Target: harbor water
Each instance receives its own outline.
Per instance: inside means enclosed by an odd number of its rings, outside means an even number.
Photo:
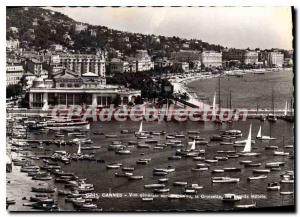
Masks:
[[[140,141],[143,145],[148,139],[137,139],[133,132],[139,131],[140,122],[127,121],[123,122],[112,121],[108,122],[91,122],[91,128],[85,135],[93,141],[92,145],[102,147],[96,150],[82,150],[83,153],[94,153],[97,160],[103,160],[103,162],[78,160],[66,165],[59,162],[64,172],[72,172],[79,177],[84,178],[95,187],[95,191],[101,195],[97,205],[105,211],[165,211],[176,210],[180,211],[193,210],[229,210],[234,207],[234,203],[225,203],[219,198],[213,198],[228,193],[240,195],[260,195],[255,199],[246,198],[241,200],[240,204],[256,203],[256,207],[271,207],[289,205],[294,205],[294,195],[280,195],[280,191],[292,192],[294,192],[294,184],[281,184],[281,190],[277,191],[267,191],[267,184],[273,182],[280,182],[280,175],[287,171],[294,171],[294,159],[288,156],[274,156],[273,150],[265,150],[265,146],[278,145],[278,151],[290,152],[290,156],[294,156],[294,124],[281,119],[274,122],[262,121],[255,119],[249,119],[245,121],[236,121],[220,125],[212,122],[174,122],[143,122],[143,130],[156,132],[165,131],[165,135],[157,135],[150,139],[162,144],[167,142],[166,135],[183,134],[184,138],[175,138],[185,144],[190,141],[188,131],[199,131],[199,135],[210,142],[206,145],[197,145],[197,148],[205,150],[204,159],[213,159],[217,156],[227,156],[227,153],[217,153],[221,150],[226,150],[242,151],[243,147],[234,147],[230,145],[222,145],[216,141],[210,141],[211,136],[218,134],[223,130],[236,129],[241,130],[243,135],[241,139],[247,139],[250,124],[252,124],[252,138],[256,142],[252,146],[254,152],[262,153],[256,157],[240,157],[212,163],[207,171],[196,172],[191,170],[196,164],[205,162],[183,157],[179,160],[169,160],[168,157],[175,155],[176,149],[169,146],[163,149],[154,149],[155,144],[150,144],[150,148],[139,148],[135,146],[129,147],[131,155],[119,155],[112,151],[108,151],[108,146],[114,141],[121,141],[124,145],[131,141]],[[250,74],[240,78],[234,77],[222,78],[221,89],[223,96],[231,89],[233,105],[237,107],[256,107],[257,102],[262,108],[268,108],[270,104],[272,87],[274,87],[275,105],[284,109],[285,101],[292,96],[293,88],[292,80],[293,74],[289,72],[272,72],[272,74],[256,75]],[[161,197],[155,197],[153,201],[143,202],[140,197],[133,197],[133,193],[153,193],[153,190],[144,188],[145,184],[157,183],[161,177],[153,175],[153,168],[166,168],[170,165],[177,170],[164,177],[169,179],[165,186],[170,187],[170,193],[181,194],[183,187],[173,186],[173,182],[180,181],[198,184],[204,188],[197,191],[198,198],[193,197],[180,200],[171,200]],[[28,211],[30,207],[21,206],[27,199],[21,200],[22,196],[28,199],[33,193],[29,191],[33,185],[39,183],[19,172],[21,167],[13,166],[13,172],[7,175],[7,180],[11,181],[7,186],[7,197],[16,200],[16,204],[9,207],[9,210],[22,211]],[[212,96],[218,88],[218,78],[209,80],[200,80],[190,83],[189,87],[200,95]],[[52,154],[59,149],[72,153],[77,153],[78,145],[45,145],[30,150],[27,155],[43,156]],[[247,178],[254,175],[252,169],[265,169],[265,163],[278,161],[286,163],[280,169],[267,174],[267,178],[249,182]],[[107,170],[106,165],[113,162],[122,163],[123,166],[134,167],[133,174],[143,176],[143,180],[132,180],[115,176],[115,172],[121,172],[121,168],[114,170]],[[240,183],[212,183],[210,178],[215,176],[226,176],[240,178]],[[28,139],[56,139],[53,131],[37,133],[29,132]],[[72,204],[65,202],[64,197],[55,194],[60,210],[73,210]],[[228,172],[213,175],[212,170],[225,168],[223,167],[239,167],[242,171]],[[276,140],[264,141],[254,139],[261,125],[262,134],[278,138]],[[245,167],[238,162],[244,160],[251,160],[255,163],[263,163],[257,168]],[[136,161],[142,158],[147,158],[151,159],[148,165],[137,165]],[[106,138],[106,134],[116,134],[117,138]],[[64,132],[64,139],[72,139],[73,137]],[[58,189],[64,189],[64,184],[55,184]],[[129,130],[130,134],[122,134],[120,130]],[[33,160],[37,164],[42,165],[42,160]],[[54,181],[50,179],[49,184],[54,186]],[[293,146],[291,149],[283,146]],[[21,198],[18,192],[22,192]]]
[[[294,93],[294,75],[292,70],[281,70],[279,71],[266,72],[263,74],[256,74],[250,73],[246,74],[241,77],[233,76],[226,76],[221,78],[220,93],[221,91],[221,102],[223,107],[227,107],[227,98],[229,102],[230,90],[231,94],[232,108],[239,108],[256,109],[258,104],[259,109],[272,109],[272,89],[274,94],[274,109],[284,109],[286,101],[289,103]],[[213,79],[196,80],[187,84],[188,88],[200,96],[204,96],[209,98],[209,103],[212,104],[214,92],[216,92],[218,96],[219,82],[219,78],[211,78]]]

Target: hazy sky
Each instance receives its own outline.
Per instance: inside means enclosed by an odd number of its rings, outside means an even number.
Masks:
[[[120,30],[150,34],[157,34],[168,36],[177,36],[187,38],[196,38],[206,42],[218,44],[229,47],[242,48],[275,48],[292,49],[292,21],[291,12],[289,7],[192,7],[168,7],[156,8],[148,7],[140,8],[136,7],[126,8],[128,7],[114,8],[109,7],[103,8],[72,8],[66,7],[64,8],[49,8],[65,14],[77,21],[83,22],[95,25],[101,25]]]

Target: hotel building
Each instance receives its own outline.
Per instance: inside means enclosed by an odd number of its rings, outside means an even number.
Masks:
[[[105,77],[105,60],[103,55],[78,54],[59,54],[61,55],[56,55],[51,57],[50,63],[51,67],[50,66],[52,72],[56,70],[56,68],[66,68],[72,71],[79,76],[89,72],[93,73],[103,78]]]
[[[243,64],[258,64],[258,58],[259,56],[257,51],[245,50],[234,49],[230,49],[226,51],[223,51],[223,60],[228,61],[238,61]]]
[[[6,86],[10,85],[14,85],[19,83],[24,74],[23,66],[19,65],[8,65],[10,66],[6,66]]]
[[[196,61],[201,60],[201,53],[200,51],[188,50],[181,50],[178,52],[172,52],[171,55],[171,59],[176,60],[174,61],[185,62]]]
[[[201,60],[202,64],[206,67],[217,67],[222,66],[222,54],[221,52],[211,51],[203,51],[201,54]]]

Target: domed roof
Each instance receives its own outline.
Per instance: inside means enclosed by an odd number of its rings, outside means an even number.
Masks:
[[[39,77],[38,77],[34,79],[32,85],[32,87],[37,88],[45,87],[43,78]]]

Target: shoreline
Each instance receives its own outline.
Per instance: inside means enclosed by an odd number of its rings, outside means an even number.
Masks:
[[[204,107],[210,108],[213,106],[206,103],[205,103],[201,100],[199,100],[192,95],[194,92],[197,96],[199,94],[193,91],[192,91],[188,85],[189,84],[195,81],[202,80],[211,79],[225,76],[229,76],[242,77],[243,75],[252,74],[261,74],[279,71],[279,70],[288,71],[293,70],[293,68],[266,68],[264,69],[258,69],[240,70],[242,69],[235,70],[223,71],[223,73],[221,74],[214,74],[208,73],[204,74],[194,73],[190,73],[186,75],[188,77],[180,78],[176,77],[175,79],[169,79],[169,80],[174,87],[174,92],[182,93],[186,93],[192,101],[191,103],[197,105],[201,105],[201,108],[206,108]],[[242,109],[253,110],[257,110],[254,108],[240,108]],[[281,110],[284,111],[284,109]]]

